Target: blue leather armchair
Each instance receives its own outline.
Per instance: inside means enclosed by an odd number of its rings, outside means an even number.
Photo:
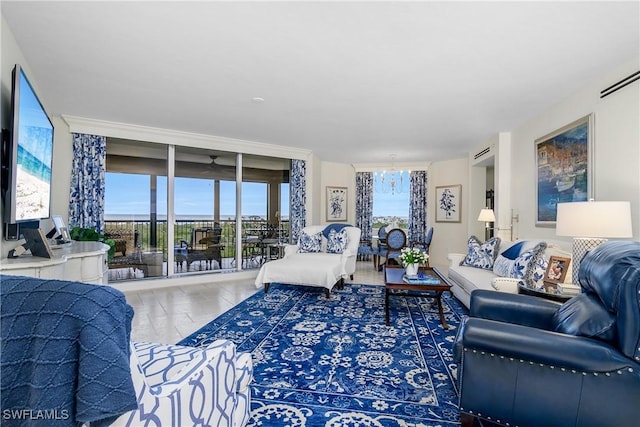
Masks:
[[[640,242],[612,241],[601,245],[588,254],[581,263],[579,277],[582,293],[562,305],[532,296],[477,290],[471,294],[470,314],[461,327],[455,344],[460,392],[460,409],[462,425],[473,425],[475,417],[510,426],[637,426],[640,421]]]

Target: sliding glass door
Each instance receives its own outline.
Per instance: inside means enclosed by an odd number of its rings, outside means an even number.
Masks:
[[[127,280],[149,277],[210,273],[258,268],[265,262],[278,257],[280,243],[286,241],[288,234],[290,160],[208,149],[108,139],[107,144],[107,179],[106,212],[107,228],[134,230],[129,251],[110,264],[112,280]],[[168,204],[169,179],[172,184],[173,203]],[[140,266],[132,261],[131,254],[136,255]],[[168,158],[173,158],[172,168],[168,167]],[[174,207],[170,215],[168,206]],[[243,165],[238,172],[239,162]]]

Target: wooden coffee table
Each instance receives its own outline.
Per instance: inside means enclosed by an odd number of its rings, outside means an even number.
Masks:
[[[392,266],[385,266],[384,272],[385,276],[385,317],[386,325],[389,325],[389,300],[390,296],[407,296],[430,297],[437,301],[440,319],[442,325],[445,329],[449,329],[444,316],[441,298],[443,292],[450,291],[451,286],[445,278],[437,268],[433,267],[420,268],[419,272],[432,276],[439,280],[439,284],[408,284],[403,281],[403,277],[405,270],[400,266]],[[395,290],[402,290],[415,291],[415,294],[394,293]]]

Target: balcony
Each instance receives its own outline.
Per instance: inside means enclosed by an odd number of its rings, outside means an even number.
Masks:
[[[238,262],[242,263],[242,270],[259,268],[266,260],[280,256],[277,244],[288,242],[289,236],[289,222],[285,220],[274,226],[264,219],[255,219],[251,217],[242,220],[242,254],[238,257],[236,253],[236,220],[219,220],[217,226],[215,220],[183,219],[175,221],[174,236],[175,242],[170,244],[167,240],[167,220],[152,221],[148,220],[105,220],[105,234],[116,241],[116,254],[109,262],[109,281],[115,281],[167,276],[169,272],[167,250],[174,250],[174,264],[171,268],[171,274],[183,274],[197,272],[217,272],[238,270]],[[219,242],[212,246],[196,232],[195,238],[201,241],[193,241],[194,230],[210,232],[217,227],[221,228]]]

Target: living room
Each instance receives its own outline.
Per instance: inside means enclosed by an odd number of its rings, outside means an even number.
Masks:
[[[356,136],[344,151],[359,150],[361,155],[343,162],[339,148],[331,148],[336,154],[331,157],[321,143],[316,149],[301,145],[280,144],[278,140],[264,140],[261,135],[242,134],[234,138],[218,133],[203,134],[197,126],[190,130],[180,129],[92,114],[69,111],[51,98],[58,91],[42,83],[50,80],[47,59],[30,57],[32,40],[5,15],[5,7],[17,7],[2,2],[2,45],[1,94],[2,128],[8,128],[11,91],[11,69],[20,63],[30,77],[46,108],[53,104],[51,119],[54,125],[53,180],[51,212],[68,220],[73,149],[73,132],[171,145],[232,151],[236,150],[257,155],[305,160],[307,169],[306,225],[327,223],[326,187],[346,187],[348,196],[347,223],[356,223],[356,172],[382,170],[391,166],[390,153],[403,157],[394,164],[399,167],[428,170],[428,223],[435,228],[430,250],[430,264],[447,268],[449,252],[466,253],[468,236],[485,237],[485,223],[477,220],[479,211],[485,206],[485,192],[490,188],[495,191],[495,214],[494,233],[504,240],[531,239],[556,241],[569,251],[571,247],[571,237],[557,235],[554,227],[539,222],[537,217],[536,182],[538,175],[536,141],[584,117],[591,117],[592,143],[590,157],[591,174],[590,196],[598,201],[630,201],[633,234],[632,241],[640,240],[640,90],[637,79],[604,97],[601,92],[640,70],[637,2],[618,2],[631,8],[624,25],[613,22],[601,22],[591,31],[613,34],[618,27],[623,34],[616,36],[630,45],[619,57],[608,57],[609,46],[586,43],[592,51],[588,59],[562,47],[562,38],[539,48],[556,50],[573,73],[548,73],[538,80],[533,75],[530,84],[547,94],[550,87],[557,94],[550,98],[534,98],[528,89],[522,101],[496,106],[490,97],[475,105],[479,112],[483,107],[499,110],[510,120],[498,121],[488,133],[483,130],[461,144],[444,144],[443,152],[431,152],[427,137],[404,147],[387,134],[379,146],[375,138],[359,140]],[[435,221],[437,187],[461,185],[460,222]],[[180,285],[200,285],[214,281],[226,281],[228,277],[205,275],[183,277],[178,276],[144,281],[139,286],[146,288]],[[473,119],[449,109],[446,125],[453,133],[459,121],[469,122]],[[473,80],[473,67],[481,62],[481,58],[469,58],[457,63],[459,68],[467,68],[467,76],[479,86],[484,82]],[[4,228],[0,240],[0,256],[4,261],[18,243],[4,239]],[[509,92],[515,100],[526,85],[516,86],[504,79],[504,92]],[[510,114],[521,106],[534,113],[523,118]],[[537,55],[537,48],[533,42],[522,49],[522,55]],[[509,67],[511,57],[498,55],[502,63],[489,64],[497,68]],[[255,277],[256,271],[234,272],[241,281]],[[456,98],[461,105],[470,94],[454,92],[444,98]],[[583,74],[570,67],[584,60],[589,64]],[[109,43],[127,44],[127,36],[120,34]],[[37,27],[31,35],[40,42],[48,36],[38,33]],[[147,105],[141,100],[142,108],[155,109],[157,105]],[[382,277],[369,270],[364,277]],[[424,118],[419,114],[410,116],[418,122]],[[188,75],[179,84],[188,86]],[[559,62],[553,66],[561,69],[566,64]],[[244,93],[246,99],[260,94]],[[606,9],[603,2],[590,2]],[[253,118],[244,117],[247,127]],[[597,61],[599,52],[607,59]],[[66,105],[73,105],[74,93]],[[73,47],[55,46],[62,51]],[[108,107],[117,111],[118,103]],[[52,45],[51,56],[58,54]],[[523,70],[513,69],[514,76]],[[100,86],[99,78],[92,84]],[[281,117],[279,123],[289,124]],[[578,9],[583,3],[573,3]],[[491,182],[487,182],[488,169]],[[575,31],[583,25],[576,24]]]

